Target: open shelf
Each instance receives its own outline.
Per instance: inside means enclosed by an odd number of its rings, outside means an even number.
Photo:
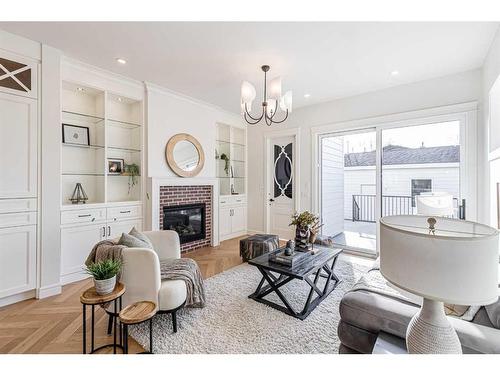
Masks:
[[[120,127],[126,129],[133,129],[138,128],[143,126],[140,124],[130,122],[122,121],[118,120],[108,119],[108,125],[113,126]]]
[[[81,122],[88,123],[97,124],[103,122],[105,118],[89,114],[75,112],[71,111],[67,111],[63,110],[62,115],[63,123],[70,122],[83,123]]]
[[[106,146],[100,145],[83,145],[67,143],[62,143],[62,146],[65,147],[77,148],[86,149],[94,149],[99,150],[97,149],[102,149]]]
[[[138,152],[142,152],[143,151],[139,149],[129,148],[122,147],[108,146],[108,149],[111,150],[127,152],[131,152],[134,153]]]

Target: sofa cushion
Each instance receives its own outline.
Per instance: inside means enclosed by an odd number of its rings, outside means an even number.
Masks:
[[[187,294],[187,290],[186,286],[185,281],[181,280],[162,280],[158,298],[159,300],[159,310],[166,311],[175,309],[182,305],[186,300]]]
[[[146,242],[138,238],[126,233],[122,233],[122,234],[118,242],[119,245],[123,245],[128,247],[137,248],[145,248],[152,249],[152,246]]]

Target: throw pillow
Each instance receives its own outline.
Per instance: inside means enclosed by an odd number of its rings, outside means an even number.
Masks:
[[[137,238],[126,233],[122,233],[122,234],[119,241],[118,242],[119,245],[123,245],[128,247],[147,248],[152,248],[149,244]]]
[[[486,311],[489,318],[491,322],[495,328],[500,329],[500,299],[498,299],[495,303],[485,306]]]
[[[143,233],[139,231],[134,227],[133,227],[129,234],[130,235],[148,244],[149,246],[147,247],[153,249],[154,247],[152,243],[148,237]]]

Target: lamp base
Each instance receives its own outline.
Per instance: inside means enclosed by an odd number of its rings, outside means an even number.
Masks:
[[[421,309],[412,319],[409,324],[406,335],[407,346],[409,354],[462,354],[462,348],[458,336],[449,321],[444,312],[444,303],[424,298]]]

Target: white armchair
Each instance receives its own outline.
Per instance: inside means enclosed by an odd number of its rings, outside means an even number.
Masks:
[[[165,259],[176,258],[180,258],[181,254],[179,236],[175,231],[167,230],[155,231],[143,232],[152,242],[154,250],[143,248],[127,248],[123,250],[123,267],[120,281],[126,285],[126,291],[122,299],[124,307],[135,302],[147,300],[155,302],[158,308],[158,313],[172,313],[173,330],[177,333],[177,325],[176,312],[185,305],[187,293],[185,282],[181,280],[161,280],[160,267],[160,261]],[[110,335],[113,321],[112,308],[108,309],[109,318],[108,331]]]

